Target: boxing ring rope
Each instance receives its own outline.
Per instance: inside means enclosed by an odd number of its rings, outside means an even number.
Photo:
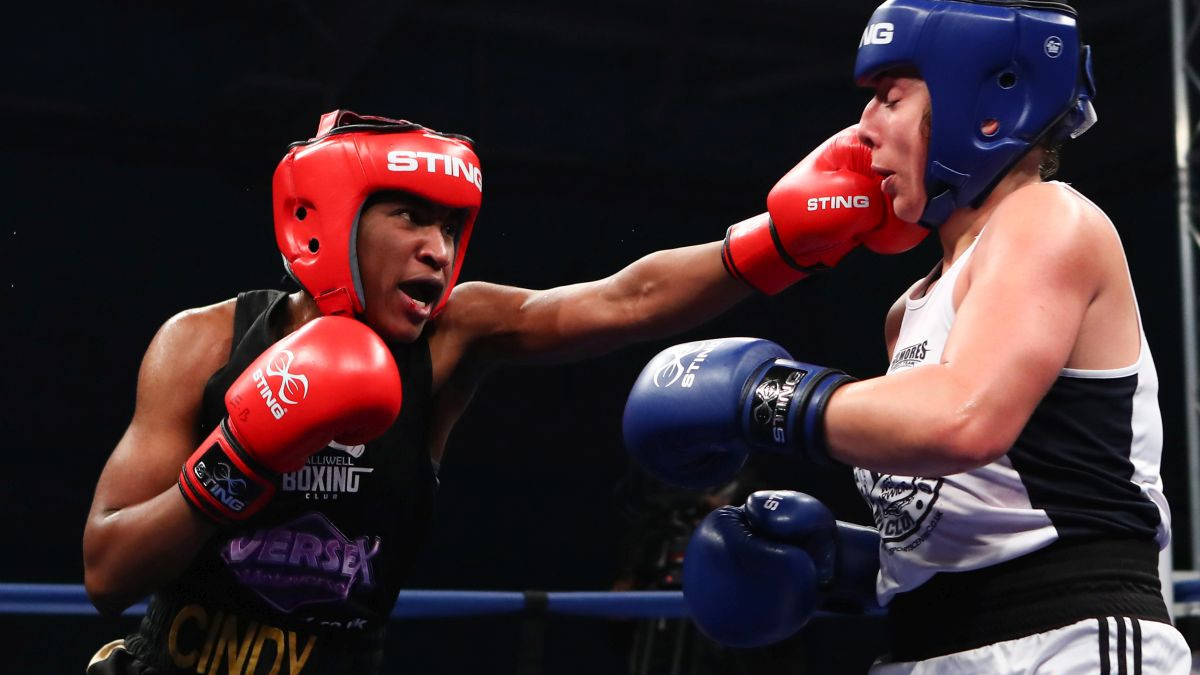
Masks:
[[[682,593],[678,591],[633,591],[629,592],[585,591],[557,592],[521,591],[402,590],[391,614],[392,619],[399,619],[537,613],[614,618],[683,618],[689,615]],[[4,583],[0,585],[0,615],[47,615],[86,616],[98,614],[88,599],[81,584]],[[142,615],[146,610],[146,602],[140,602],[125,610],[124,615]]]
[[[472,619],[484,616],[502,617],[519,622],[519,637],[513,645],[518,674],[541,675],[547,651],[547,631],[560,617],[643,620],[638,635],[650,635],[639,642],[635,637],[629,658],[636,656],[642,674],[647,673],[652,654],[669,659],[674,673],[684,653],[679,646],[699,636],[688,622],[681,622],[690,616],[682,591],[572,591],[556,592],[536,591],[401,590],[390,615],[393,622],[417,619]],[[19,622],[33,616],[100,618],[80,584],[0,583],[0,614]],[[886,631],[883,610],[877,609],[860,614],[816,611],[804,632],[814,631],[818,644],[845,625],[840,622],[853,621],[863,636],[882,645]],[[1177,580],[1173,586],[1177,617],[1200,615],[1200,575]],[[143,601],[124,610],[125,618],[144,615],[148,605]],[[818,672],[828,672],[832,665],[812,656]],[[675,619],[678,623],[665,634],[660,619]],[[657,627],[645,634],[651,623]]]
[[[391,619],[438,618],[514,614],[549,614],[605,618],[685,618],[690,616],[681,591],[567,591],[563,592],[521,591],[402,590],[391,614]],[[81,584],[1,583],[0,588],[0,615],[38,615],[89,616],[98,614],[88,599]],[[1176,580],[1174,587],[1175,603],[1200,603],[1200,577]],[[146,609],[146,602],[140,602],[125,610],[124,615],[142,615]],[[817,612],[818,617],[834,613]]]

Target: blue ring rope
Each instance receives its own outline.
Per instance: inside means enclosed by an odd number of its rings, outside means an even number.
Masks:
[[[624,618],[686,618],[689,613],[681,591],[642,591],[620,592],[593,591],[551,592],[432,590],[402,590],[391,613],[392,619],[518,614],[531,608],[530,595],[545,597],[544,612],[551,614],[593,617]],[[46,615],[93,616],[99,614],[88,599],[82,584],[0,583],[0,615]],[[1200,602],[1200,579],[1187,579],[1174,582],[1175,602],[1180,603]],[[133,605],[124,611],[124,615],[143,615],[147,606],[144,601]]]
[[[546,592],[545,612],[564,615],[628,618],[653,617],[679,618],[690,616],[681,591],[635,591],[631,592]],[[395,619],[513,614],[525,612],[529,605],[525,592],[438,590],[402,590],[390,616]],[[99,614],[88,599],[81,584],[3,583],[0,587],[0,615],[52,615],[89,616]],[[124,611],[122,615],[142,615],[148,606],[144,601],[133,605]]]

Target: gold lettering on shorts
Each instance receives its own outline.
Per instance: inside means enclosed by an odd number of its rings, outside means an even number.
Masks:
[[[300,634],[250,620],[243,631],[238,630],[239,620],[246,621],[238,615],[217,611],[210,622],[208,610],[204,606],[192,604],[179,610],[172,621],[168,636],[168,652],[175,665],[181,668],[194,668],[195,673],[213,675],[258,675],[260,664],[270,670],[264,675],[280,675],[285,655],[289,667],[288,675],[300,675],[311,655],[317,640],[316,635],[307,635],[302,649],[298,649]],[[273,643],[274,653],[269,664],[263,656],[264,644]],[[203,644],[198,648],[191,648],[203,636]]]
[[[289,656],[289,667],[291,675],[298,675],[306,663],[315,644],[316,636],[310,634],[302,652],[297,656],[296,632],[288,631]]]
[[[267,640],[271,640],[275,646],[275,651],[271,665],[271,670],[265,675],[278,675],[282,663],[282,659],[285,649],[285,640],[283,631],[276,627],[263,624],[259,629],[258,634],[251,653],[250,659],[246,665],[246,673],[253,673],[257,672],[263,646]]]
[[[251,621],[239,642],[238,635],[238,616],[230,613],[225,619],[220,634],[220,638],[214,650],[212,663],[209,672],[214,674],[220,672],[220,661],[224,657],[226,666],[226,672],[232,675],[239,674],[251,650],[252,643],[258,627],[257,621]]]
[[[179,635],[182,625],[190,619],[196,621],[199,625],[198,627],[202,635],[207,623],[207,614],[203,608],[197,605],[188,605],[179,611],[173,620],[168,635],[168,653],[177,667],[187,668],[195,664],[199,653],[195,650],[185,653],[179,650]]]
[[[215,637],[220,627],[223,623],[224,611],[218,611],[209,627],[205,643],[202,650],[202,654],[197,665],[196,673],[206,673],[208,661],[211,655]]]

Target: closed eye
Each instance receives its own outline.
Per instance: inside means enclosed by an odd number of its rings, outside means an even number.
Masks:
[[[874,99],[884,108],[893,108],[899,101],[901,97],[892,95],[894,87],[889,87],[885,88],[881,87],[877,92]]]

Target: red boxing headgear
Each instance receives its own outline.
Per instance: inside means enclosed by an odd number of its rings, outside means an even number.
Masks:
[[[440,133],[414,123],[339,110],[322,115],[316,137],[292,144],[274,173],[273,184],[275,236],[289,273],[312,295],[323,315],[362,313],[365,303],[359,274],[356,241],[362,207],[369,196],[380,191],[404,191],[445,206],[469,211],[458,238],[449,283],[433,313],[441,311],[459,274],[467,245],[482,199],[482,172],[471,140],[464,136]]]

